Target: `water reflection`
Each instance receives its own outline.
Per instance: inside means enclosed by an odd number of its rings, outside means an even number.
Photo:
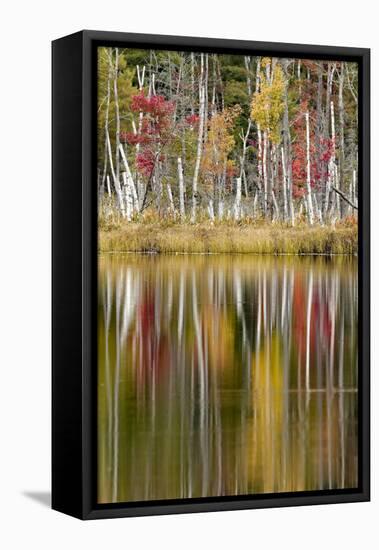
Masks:
[[[99,257],[98,499],[102,503],[355,487],[357,483],[357,262],[353,259],[240,256],[162,256],[121,255]]]

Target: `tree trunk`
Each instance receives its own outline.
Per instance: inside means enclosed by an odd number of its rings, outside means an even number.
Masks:
[[[140,207],[139,200],[134,182],[130,169],[124,150],[122,144],[119,144],[119,150],[125,167],[127,180],[131,191],[135,206],[135,210],[136,209],[138,213],[140,211]]]
[[[168,182],[167,184],[167,193],[169,201],[170,209],[173,214],[175,214],[175,207],[174,203],[173,198],[171,187],[171,186]]]
[[[344,62],[341,62],[340,74],[339,79],[339,95],[338,99],[339,119],[339,188],[345,193],[344,178],[345,151],[345,144],[344,135],[345,131],[344,112],[344,100],[343,96],[344,80]],[[338,213],[342,216],[342,210]]]
[[[337,167],[336,162],[336,142],[335,127],[335,123],[334,102],[332,101],[330,102],[331,124],[332,150],[331,165],[332,163],[332,186],[339,190],[339,176]],[[340,217],[341,210],[340,209],[340,196],[338,193],[333,196],[333,207],[332,205],[333,215],[337,209],[337,217]]]
[[[126,207],[126,216],[128,221],[132,221],[131,220],[133,213],[133,201],[130,186],[125,172],[122,172],[122,176],[124,184],[125,199]]]
[[[287,175],[285,159],[284,148],[282,145],[281,150],[282,167],[283,189],[283,201],[284,217],[284,221],[287,222],[289,218],[288,215],[288,210],[287,189]]]
[[[118,181],[120,181],[120,160],[119,156],[120,134],[120,114],[119,110],[118,89],[118,78],[119,56],[119,52],[117,46],[115,49],[114,81],[113,83],[114,85],[114,90],[115,112],[116,132],[115,136],[116,152],[116,176]]]
[[[246,198],[248,196],[248,192],[246,180],[245,169],[245,164],[247,145],[247,141],[250,133],[251,127],[251,121],[249,118],[247,130],[245,134],[241,131],[241,137],[243,145],[243,148],[242,155],[240,158],[240,178],[244,178],[245,186],[245,194]]]
[[[306,179],[307,195],[307,207],[309,223],[312,226],[314,222],[314,216],[312,200],[311,182],[310,161],[310,141],[309,118],[309,112],[307,111],[305,115],[306,121],[306,143],[307,165],[307,175]]]
[[[111,144],[109,135],[109,131],[107,128],[107,147],[110,167],[114,184],[115,189],[118,200],[120,210],[123,217],[125,217],[125,206],[121,188],[119,180],[116,175],[114,168],[112,155]]]
[[[205,101],[204,80],[204,54],[201,54],[201,64],[199,84],[199,125],[197,143],[197,150],[194,173],[193,177],[192,200],[192,211],[191,220],[194,224],[196,220],[196,213],[198,182],[203,143],[204,123],[204,105]]]
[[[266,218],[267,218],[268,212],[268,186],[267,163],[267,148],[268,144],[267,133],[268,132],[264,131],[263,136],[263,158],[262,162],[263,166],[263,172],[264,194],[264,213]]]
[[[179,196],[180,216],[182,221],[184,221],[185,217],[185,211],[184,190],[184,183],[183,172],[182,161],[180,157],[179,156],[177,160],[178,168],[179,190]]]
[[[110,95],[110,86],[112,69],[111,64],[110,55],[108,55],[108,76],[107,81],[106,104],[105,110],[104,133],[104,156],[103,173],[102,182],[103,188],[107,177],[107,161],[108,157],[107,152],[107,133],[109,125],[109,117]],[[107,186],[109,183],[107,180]]]
[[[283,164],[286,172],[287,190],[287,198],[289,215],[292,226],[294,226],[295,222],[292,182],[292,152],[291,137],[289,123],[288,100],[288,67],[289,63],[287,59],[282,62],[285,74],[284,103],[283,126],[284,159]]]
[[[234,218],[237,222],[241,217],[241,177],[237,177],[239,178],[236,178],[236,194],[234,208]]]

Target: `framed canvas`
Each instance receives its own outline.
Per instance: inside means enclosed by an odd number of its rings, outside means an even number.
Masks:
[[[52,508],[82,519],[366,501],[370,499],[370,142],[370,52],[366,49],[84,31],[53,41],[53,267]]]

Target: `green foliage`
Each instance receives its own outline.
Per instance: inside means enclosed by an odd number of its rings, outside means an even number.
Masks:
[[[107,89],[109,74],[109,68],[111,63],[110,99],[109,104],[109,128],[111,143],[114,151],[114,145],[116,126],[116,117],[114,91],[113,83],[115,54],[113,49],[101,47],[98,53],[98,159],[102,165],[104,152],[103,142],[107,100]],[[128,66],[126,53],[122,50],[119,54],[119,68],[117,77],[117,81],[119,108],[121,114],[120,121],[120,132],[132,131],[132,114],[130,110],[131,98],[137,93],[137,89],[133,84],[133,80],[136,68]]]

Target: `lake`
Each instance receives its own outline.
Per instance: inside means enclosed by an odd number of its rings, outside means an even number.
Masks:
[[[106,254],[99,256],[98,323],[98,502],[103,503],[287,492],[357,487],[358,454],[357,422],[358,418],[358,266],[356,258],[235,255],[180,255]]]

